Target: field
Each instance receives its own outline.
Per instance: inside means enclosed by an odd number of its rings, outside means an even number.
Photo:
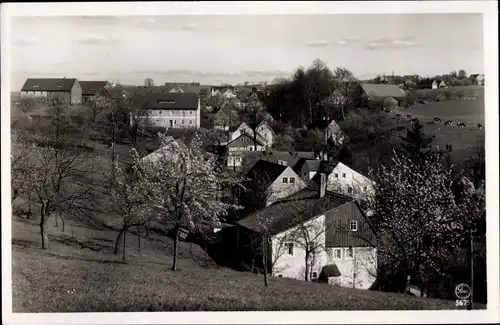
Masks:
[[[12,217],[12,244],[13,312],[111,312],[156,311],[291,310],[388,310],[455,309],[454,302],[395,294],[336,287],[322,284],[270,277],[268,288],[264,287],[262,275],[236,272],[216,266],[197,245],[181,242],[179,268],[176,272],[171,271],[172,242],[161,237],[141,240],[141,252],[137,252],[137,236],[128,235],[128,264],[122,264],[120,257],[111,253],[116,232],[91,230],[81,226],[66,224],[65,232],[49,223],[51,246],[49,251],[41,251],[38,228],[33,221]]]
[[[452,100],[422,104],[417,104],[405,110],[399,111],[400,114],[409,114],[414,118],[418,118],[424,126],[424,132],[435,135],[434,145],[444,150],[446,144],[449,143],[453,146],[452,158],[457,161],[462,161],[468,157],[475,154],[478,150],[484,150],[485,134],[483,129],[479,129],[477,124],[485,125],[485,111],[484,100]],[[457,120],[463,122],[468,126],[465,128],[459,128],[456,124]],[[454,125],[448,126],[444,126],[445,120],[452,120]],[[435,117],[442,119],[441,123],[431,124]]]
[[[429,97],[437,96],[446,92],[451,92],[449,93],[457,92],[461,92],[465,98],[479,98],[484,99],[484,86],[464,86],[462,87],[455,87],[435,89],[419,89],[415,91],[417,95]]]

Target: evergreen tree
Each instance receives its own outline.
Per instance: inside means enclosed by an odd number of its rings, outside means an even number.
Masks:
[[[401,145],[401,149],[402,153],[406,155],[415,165],[419,165],[421,161],[426,159],[430,156],[431,150],[431,146],[435,136],[426,136],[422,129],[423,127],[417,119],[411,128],[407,129],[407,133],[406,137],[400,136],[400,138],[402,141]]]

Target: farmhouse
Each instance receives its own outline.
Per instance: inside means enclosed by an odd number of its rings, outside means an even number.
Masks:
[[[157,92],[151,91],[149,92],[143,92],[144,98],[143,108],[148,112],[147,116],[152,125],[168,128],[200,128],[200,99],[195,93],[179,93]]]
[[[324,160],[320,161],[319,172],[327,174],[327,190],[331,191],[355,198],[360,198],[373,195],[374,193],[373,181],[340,162],[330,162]],[[314,172],[314,176],[310,178],[311,182],[318,184],[320,174]]]
[[[80,104],[82,103],[82,89],[78,80],[74,78],[28,78],[25,82],[21,90],[21,98],[31,97],[40,98],[46,98],[48,99],[56,97],[65,101],[71,105]]]
[[[224,107],[222,107],[215,112],[213,116],[214,120],[214,129],[226,131],[228,131],[231,125],[231,119],[232,113],[228,108]]]
[[[99,95],[103,93],[103,88],[109,83],[106,81],[79,81],[80,85],[82,89],[82,103],[88,103],[91,98],[97,95]]]
[[[226,145],[227,149],[227,166],[232,168],[237,169],[241,168],[243,160],[243,156],[245,152],[260,151],[265,151],[265,145],[263,141],[257,137],[255,144],[253,137],[246,133],[242,133],[240,136],[231,141]]]
[[[392,84],[365,84],[360,84],[361,96],[365,98],[370,102],[375,104],[379,107],[383,105],[384,101],[389,98],[392,98],[396,100],[399,106],[402,100],[406,97],[406,93],[400,88],[396,85]]]
[[[262,142],[263,142],[266,147],[272,147],[273,141],[275,135],[271,127],[264,121],[258,125],[256,129],[257,133],[257,138]],[[231,141],[237,138],[242,134],[247,134],[253,138],[253,130],[244,122],[230,135],[230,141]]]
[[[242,169],[245,171],[249,170],[258,160],[264,160],[282,165],[289,166],[293,168],[301,158],[310,159],[315,159],[315,155],[314,152],[305,152],[295,151],[291,152],[285,151],[280,151],[268,149],[264,151],[252,152],[245,152],[243,155]]]
[[[445,84],[444,80],[438,81],[439,80],[434,80],[432,83],[432,89],[445,88],[446,86],[446,82]]]
[[[326,144],[330,140],[337,145],[341,145],[345,140],[345,135],[342,131],[339,125],[332,118],[332,120],[325,118],[321,120],[312,121],[314,122],[308,125],[308,129],[313,130],[317,129],[321,130],[324,134],[325,139],[324,140]]]
[[[259,160],[246,174],[249,179],[257,186],[257,190],[265,195],[266,206],[270,205],[278,199],[286,197],[306,187],[306,183],[296,174],[290,166],[282,165],[263,160]]]
[[[210,89],[211,96],[222,96],[226,98],[232,98],[236,97],[235,90],[233,86],[215,86]]]
[[[321,176],[323,181],[319,187],[309,186],[285,198],[238,221],[237,247],[240,257],[253,265],[263,259],[262,238],[266,238],[268,243],[266,250],[268,270],[273,276],[292,278],[302,280],[316,280],[324,266],[335,264],[341,275],[328,281],[343,286],[367,290],[376,280],[377,251],[375,239],[368,221],[358,205],[349,198],[326,190],[325,174]]]
[[[321,162],[321,160],[317,159],[312,159],[302,158],[293,166],[293,170],[306,182],[309,182],[316,174],[319,170]]]

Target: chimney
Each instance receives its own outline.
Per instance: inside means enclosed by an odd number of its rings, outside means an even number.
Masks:
[[[326,174],[324,173],[320,173],[319,176],[319,183],[318,194],[320,198],[324,197],[326,190]]]

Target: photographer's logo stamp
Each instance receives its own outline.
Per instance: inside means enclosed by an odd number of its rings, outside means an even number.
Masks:
[[[456,306],[462,307],[467,306],[469,306],[471,302],[470,302],[469,298],[470,298],[472,293],[469,285],[462,283],[455,287],[455,295],[457,299],[456,302]]]

